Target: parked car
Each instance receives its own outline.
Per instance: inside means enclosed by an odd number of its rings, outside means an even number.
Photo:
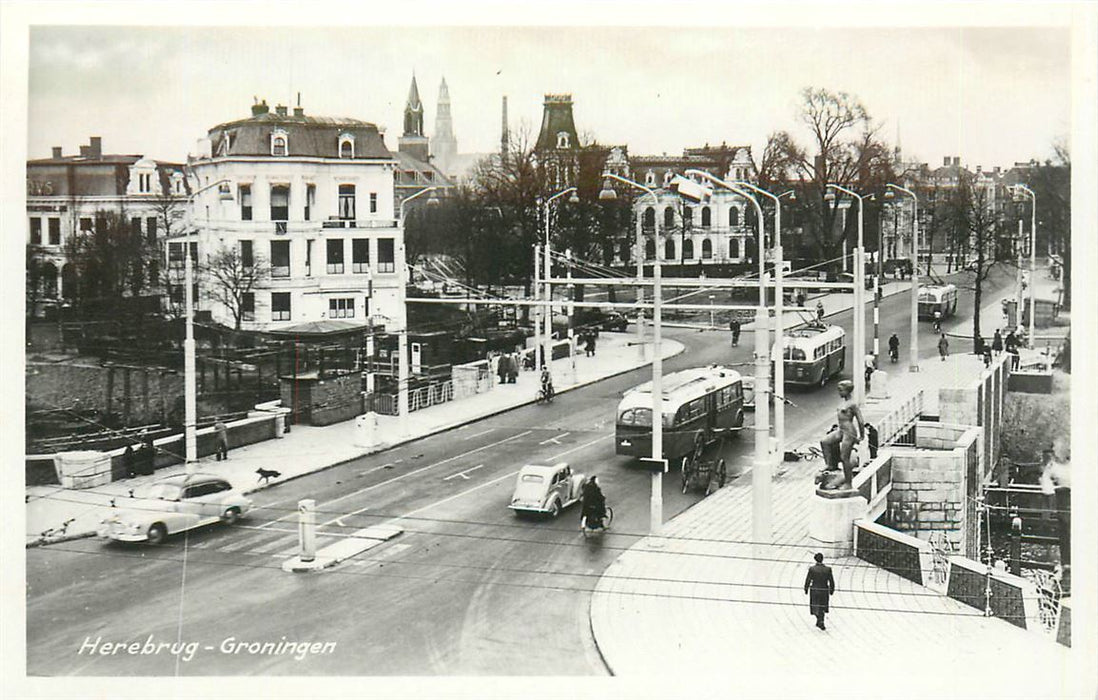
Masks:
[[[185,474],[164,478],[151,484],[135,498],[126,500],[123,506],[112,510],[111,514],[103,520],[98,531],[100,537],[118,541],[160,543],[169,535],[219,522],[233,524],[251,510],[252,501],[233,488],[225,478],[208,474]]]
[[[556,517],[565,508],[580,500],[585,479],[583,474],[574,472],[567,463],[562,462],[550,466],[544,465],[524,465],[517,476],[515,489],[509,506],[518,516],[527,513],[540,513]]]

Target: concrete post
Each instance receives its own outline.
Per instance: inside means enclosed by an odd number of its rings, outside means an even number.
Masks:
[[[657,256],[653,272],[653,355],[652,370],[653,374],[652,385],[653,404],[652,419],[652,457],[656,460],[663,459],[662,398],[662,357],[661,353],[662,331],[661,327],[662,315],[661,305],[662,301],[662,290],[661,286],[662,268]],[[662,470],[653,470],[651,482],[650,534],[658,534],[662,528]]]
[[[409,398],[409,368],[407,328],[400,330],[398,337],[398,405],[399,427],[402,436],[408,434]]]
[[[755,428],[754,461],[752,473],[752,540],[757,543],[770,543],[772,538],[771,486],[771,462],[769,456],[769,319],[766,307],[760,304],[755,315]]]
[[[298,502],[299,522],[299,535],[300,553],[299,557],[302,562],[311,562],[315,560],[316,548],[316,537],[315,532],[316,524],[315,499],[303,499]]]

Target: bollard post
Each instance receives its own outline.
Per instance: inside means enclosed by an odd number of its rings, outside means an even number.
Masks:
[[[315,534],[316,520],[314,499],[303,499],[298,502],[299,521],[300,561],[306,563],[314,561],[316,552],[316,539]]]

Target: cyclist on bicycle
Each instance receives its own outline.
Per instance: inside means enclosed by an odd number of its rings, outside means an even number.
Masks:
[[[582,493],[581,520],[581,525],[587,529],[599,529],[603,527],[603,522],[606,515],[606,500],[597,481],[597,476],[591,475],[584,484]]]
[[[937,334],[941,332],[941,327],[942,313],[940,309],[935,309],[933,313],[933,324],[934,332]]]
[[[542,399],[546,401],[551,401],[554,395],[554,392],[551,375],[547,367],[543,367],[542,370],[540,380],[541,386],[540,390]]]

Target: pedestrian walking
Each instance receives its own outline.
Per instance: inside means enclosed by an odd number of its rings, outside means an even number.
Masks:
[[[588,334],[586,349],[590,356],[594,357],[596,355],[597,335],[596,331],[589,331]]]
[[[866,355],[864,360],[865,366],[865,389],[867,393],[871,390],[871,379],[873,374],[876,369],[876,356],[870,353]]]
[[[991,344],[991,348],[996,358],[1003,350],[1003,341],[1000,330],[996,329]]]
[[[216,460],[219,461],[227,460],[228,446],[228,441],[227,428],[221,420],[217,420],[214,426],[217,437],[217,443]]]
[[[136,474],[136,456],[132,445],[127,445],[122,456],[122,466],[127,478],[133,478]]]
[[[796,300],[797,306],[800,308],[804,308],[806,303],[806,296],[803,290],[797,291]]]
[[[1008,334],[1004,342],[1006,352],[1011,355],[1011,370],[1018,370],[1020,362],[1019,347],[1020,342],[1013,329]]]
[[[731,320],[729,325],[732,336],[732,346],[738,346],[741,329],[741,323],[738,317],[734,316]]]
[[[825,616],[829,611],[829,599],[836,589],[831,568],[823,564],[824,557],[822,553],[815,553],[814,558],[816,563],[809,568],[804,585],[804,592],[809,595],[810,612],[816,619],[816,626],[822,630],[826,630],[825,621]]]
[[[938,349],[943,363],[948,355],[949,345],[946,334],[942,333],[939,340],[938,345]]]
[[[981,334],[976,334],[974,341],[974,354],[982,357],[985,353],[986,343]]]
[[[817,321],[822,323],[824,316],[824,307],[822,303],[822,299],[817,301],[816,309]]]
[[[155,461],[156,449],[151,438],[148,435],[146,430],[141,433],[142,445],[138,451],[137,468],[139,473],[145,475],[153,475],[155,468]]]

